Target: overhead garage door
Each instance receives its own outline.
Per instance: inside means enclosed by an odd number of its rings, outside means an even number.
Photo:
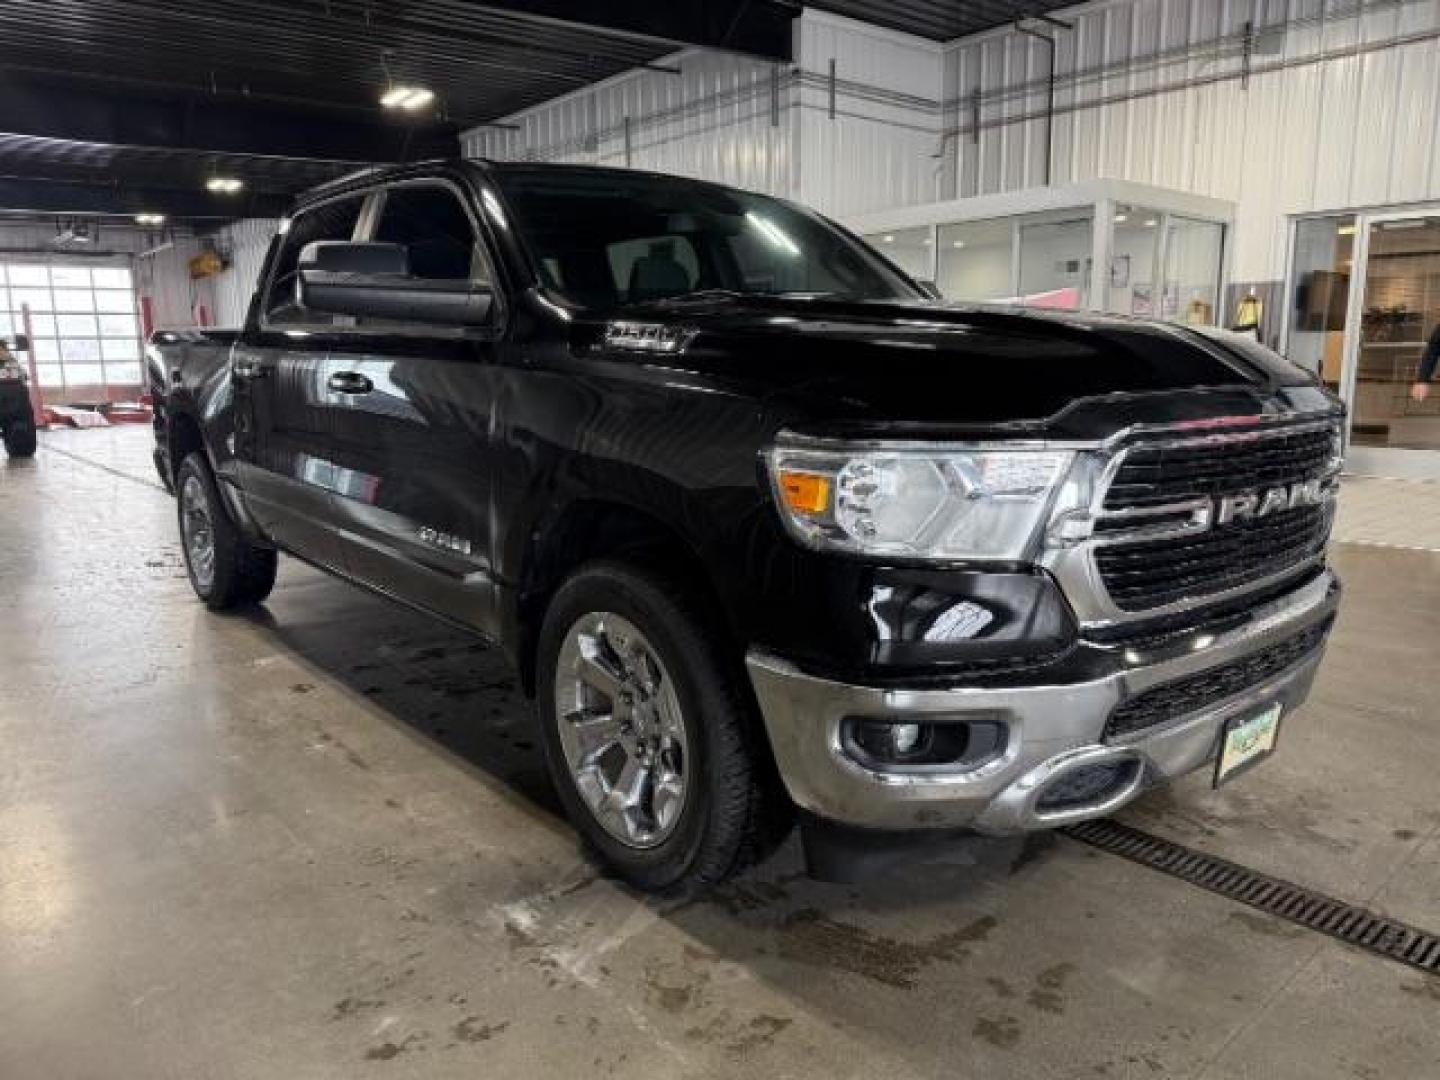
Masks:
[[[56,261],[48,263],[0,263],[0,337],[23,333],[22,306],[29,306],[34,352],[40,384],[48,399],[73,401],[123,398],[137,395],[142,381],[141,347],[132,274],[129,266]]]

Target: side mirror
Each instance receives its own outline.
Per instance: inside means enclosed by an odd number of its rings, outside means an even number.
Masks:
[[[31,345],[28,335],[21,333],[16,333],[13,338],[13,345],[14,351],[21,352],[27,352],[31,350]]]
[[[410,274],[408,250],[398,243],[319,241],[308,244],[300,252],[295,280],[297,306],[311,312],[398,321],[457,326],[480,326],[488,323],[495,296],[488,285],[467,280],[417,278]]]

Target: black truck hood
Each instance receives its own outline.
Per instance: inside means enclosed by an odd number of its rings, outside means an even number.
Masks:
[[[692,334],[683,350],[672,355],[645,355],[643,362],[721,379],[780,404],[824,429],[953,432],[973,428],[1016,427],[1084,435],[1115,430],[1117,423],[1154,423],[1282,411],[1328,411],[1337,406],[1305,373],[1264,348],[1229,334],[1102,315],[940,302],[859,302],[731,294],[626,309],[622,320],[672,327]]]

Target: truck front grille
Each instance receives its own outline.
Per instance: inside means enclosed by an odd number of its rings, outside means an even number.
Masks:
[[[1285,485],[1325,475],[1333,469],[1339,454],[1338,430],[1330,425],[1266,431],[1176,443],[1141,443],[1128,450],[1107,490],[1104,502],[1105,511],[1128,510],[1174,503],[1201,496],[1214,497],[1244,491]]]
[[[1140,443],[1126,450],[1106,492],[1096,534],[1105,541],[1093,551],[1096,569],[1114,608],[1127,613],[1141,613],[1183,603],[1196,603],[1276,577],[1311,564],[1323,552],[1333,516],[1333,505],[1296,505],[1255,516],[1237,515],[1225,522],[1218,510],[1225,497],[1268,492],[1333,476],[1339,467],[1340,441],[1337,427],[1328,424],[1264,430],[1170,442]],[[1145,536],[1145,529],[1178,525],[1162,536]]]
[[[1234,661],[1153,688],[1123,702],[1112,711],[1105,728],[1105,739],[1127,735],[1209,708],[1260,685],[1304,659],[1322,644],[1332,621],[1327,619],[1281,642]]]
[[[1123,611],[1138,612],[1222,593],[1301,567],[1321,553],[1330,529],[1331,509],[1327,506],[1309,506],[1166,540],[1118,544],[1096,550],[1095,561],[1112,602]]]

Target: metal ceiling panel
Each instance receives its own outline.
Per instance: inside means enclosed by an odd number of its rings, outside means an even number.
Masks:
[[[1041,16],[1075,5],[1075,0],[938,0],[819,0],[807,6],[937,41],[946,41],[1011,24],[1020,18]]]

